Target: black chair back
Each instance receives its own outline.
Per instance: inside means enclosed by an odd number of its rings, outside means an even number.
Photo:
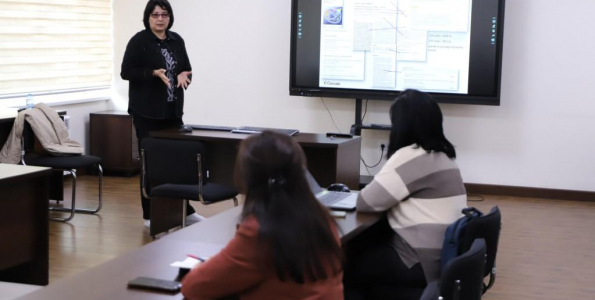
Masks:
[[[25,120],[22,136],[24,143],[23,142],[25,152],[28,152],[34,150],[34,148],[35,138],[34,140],[35,135],[30,124],[26,121]]]
[[[198,167],[197,154],[201,153],[202,162],[203,184],[206,183],[206,174],[207,170],[206,161],[206,148],[202,142],[198,141],[170,139],[152,138],[144,138],[140,146],[144,151],[145,166],[147,179],[150,186],[156,186],[163,183],[180,184],[198,184]],[[151,170],[159,170],[159,172],[151,172]]]
[[[482,239],[476,239],[471,246],[470,250],[447,263],[442,273],[440,281],[440,294],[444,300],[480,300],[482,295],[483,285],[483,274],[485,266],[486,242]]]
[[[487,257],[486,268],[484,272],[484,277],[490,274],[495,265],[495,262],[499,239],[501,226],[501,214],[497,205],[491,209],[490,213],[476,219],[469,223],[465,231],[462,241],[462,251],[465,251],[470,248],[475,239],[482,238],[485,240],[487,249]]]

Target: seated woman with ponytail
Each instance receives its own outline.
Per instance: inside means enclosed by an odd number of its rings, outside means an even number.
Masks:
[[[234,237],[221,252],[193,269],[183,280],[182,294],[190,300],[216,299],[236,294],[242,300],[254,299],[305,300],[343,300],[342,269],[342,252],[336,224],[325,208],[319,204],[309,187],[304,174],[305,157],[299,145],[289,136],[271,132],[252,136],[243,141],[237,158],[236,169],[237,182],[246,198],[240,222]]]

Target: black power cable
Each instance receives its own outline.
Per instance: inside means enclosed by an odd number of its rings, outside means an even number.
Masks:
[[[372,166],[368,166],[364,160],[360,156],[361,161],[363,162],[367,169],[368,168],[372,168],[376,167],[381,163],[384,153],[385,145],[383,144],[381,144],[381,155],[379,160],[376,164]]]
[[[467,201],[472,202],[480,202],[485,200],[484,196],[483,195],[467,193]]]
[[[361,119],[361,122],[362,124],[364,120],[367,113],[367,111],[369,99],[367,99],[365,103],[365,106],[363,115]]]
[[[326,105],[323,98],[321,96],[320,98],[323,105],[326,109],[330,117],[333,124],[339,133],[343,133],[342,132],[339,128],[335,122],[335,121],[330,111]]]

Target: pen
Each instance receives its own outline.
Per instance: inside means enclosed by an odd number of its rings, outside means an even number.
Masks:
[[[206,258],[199,256],[198,256],[191,254],[187,254],[188,257],[196,259],[202,262],[205,262],[206,260]]]

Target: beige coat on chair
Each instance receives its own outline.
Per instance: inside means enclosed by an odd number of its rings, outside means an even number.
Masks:
[[[83,153],[83,147],[77,142],[69,139],[67,129],[64,123],[55,110],[42,103],[38,103],[33,109],[21,111],[15,120],[12,130],[8,139],[0,152],[0,163],[18,164],[21,160],[22,136],[24,128],[25,120],[30,124],[35,136],[46,152],[52,155],[61,156],[79,155]]]

